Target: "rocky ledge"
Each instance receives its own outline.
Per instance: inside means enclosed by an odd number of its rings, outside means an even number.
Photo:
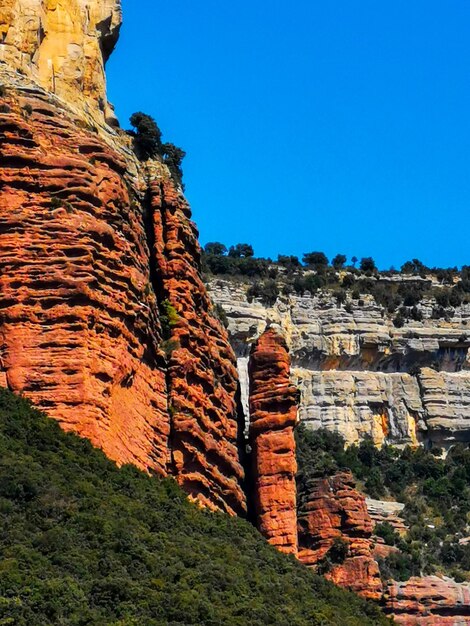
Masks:
[[[247,385],[245,360],[251,345],[269,324],[275,323],[282,329],[290,351],[292,381],[300,390],[299,418],[313,428],[323,427],[340,432],[350,444],[370,436],[378,445],[387,442],[399,445],[426,443],[448,448],[457,441],[470,441],[470,365],[468,351],[470,344],[470,305],[461,305],[448,321],[432,319],[432,308],[426,301],[419,305],[423,318],[421,322],[409,321],[401,328],[395,327],[389,314],[368,295],[341,305],[330,295],[280,296],[273,306],[267,306],[257,299],[249,302],[247,296],[248,283],[230,279],[212,278],[208,283],[212,298],[226,313],[231,342],[238,358],[242,385]]]
[[[385,604],[387,612],[393,614],[395,622],[404,626],[465,626],[470,624],[470,584],[457,583],[452,579],[433,576],[414,578],[402,583],[394,582],[389,585],[386,591],[386,600]]]

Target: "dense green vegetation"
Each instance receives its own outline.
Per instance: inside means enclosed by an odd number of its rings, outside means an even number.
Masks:
[[[135,130],[128,132],[134,136],[134,145],[137,156],[144,161],[154,158],[158,158],[167,165],[173,178],[177,183],[182,184],[183,171],[182,170],[182,162],[186,154],[183,150],[172,143],[162,143],[162,133],[155,120],[150,116],[141,112],[137,112],[132,115],[130,119],[130,123]]]
[[[246,292],[249,299],[258,298],[267,305],[272,305],[281,293],[301,295],[306,292],[315,293],[319,291],[330,292],[336,299],[339,305],[350,306],[353,299],[361,307],[363,295],[369,294],[390,313],[395,313],[394,322],[397,327],[403,326],[407,320],[421,321],[422,314],[417,305],[424,299],[434,299],[433,318],[449,318],[453,314],[452,309],[461,304],[470,302],[470,266],[464,266],[460,272],[455,268],[428,268],[416,258],[405,263],[399,272],[393,269],[383,272],[379,272],[372,257],[362,257],[357,268],[358,259],[354,256],[348,266],[346,256],[338,253],[330,263],[324,252],[310,252],[303,255],[302,262],[295,256],[279,255],[277,261],[255,257],[253,249],[249,244],[239,244],[230,248],[219,242],[211,242],[204,247],[203,268],[207,274],[237,277],[249,277],[254,280]],[[393,281],[393,277],[400,274],[407,280]],[[240,249],[244,250],[245,254],[233,253]]]
[[[400,538],[389,525],[381,525],[376,531],[390,544],[400,548],[400,553],[390,557],[380,564],[383,577],[405,580],[411,576],[442,572],[452,575],[458,580],[470,580],[470,546],[458,542],[469,535],[470,509],[470,449],[461,445],[454,446],[445,460],[439,457],[440,450],[427,451],[423,448],[400,450],[387,445],[380,449],[376,448],[371,441],[364,441],[358,446],[345,447],[344,439],[338,434],[324,430],[312,431],[301,425],[296,432],[299,471],[297,477],[300,506],[305,498],[311,479],[330,475],[340,469],[350,469],[364,492],[373,498],[381,499],[390,497],[406,504],[403,516],[410,530],[405,538]]]
[[[217,625],[354,626],[375,626],[388,623],[377,608],[337,588],[309,572],[292,557],[286,557],[269,546],[249,523],[220,514],[208,513],[189,503],[174,481],[149,476],[132,467],[118,468],[85,440],[62,432],[57,424],[32,408],[26,401],[0,390],[0,624],[20,626],[138,626]]]

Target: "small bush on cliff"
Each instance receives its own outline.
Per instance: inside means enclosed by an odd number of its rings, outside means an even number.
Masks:
[[[224,256],[227,252],[227,247],[223,244],[219,242],[209,242],[204,246],[204,250],[205,254],[209,255],[220,256]]]
[[[162,134],[155,120],[149,115],[141,112],[137,112],[132,115],[130,119],[130,123],[135,130],[130,132],[134,137],[134,144],[136,153],[139,159],[145,161],[152,158],[158,158],[167,166],[174,181],[181,185],[183,176],[182,165],[182,161],[186,155],[185,151],[171,143],[162,143]]]
[[[247,289],[247,298],[250,303],[255,298],[259,299],[261,302],[267,306],[272,306],[275,304],[279,294],[279,288],[275,280],[271,279],[268,279],[263,282],[255,282]]]
[[[374,261],[372,257],[365,257],[361,259],[360,264],[360,268],[362,272],[371,273],[376,271],[376,266]]]
[[[169,359],[175,350],[179,349],[181,347],[179,341],[175,339],[167,339],[162,342],[162,348],[165,355],[167,359]]]
[[[234,246],[231,246],[229,250],[228,255],[230,257],[239,259],[240,258],[248,258],[254,256],[254,252],[253,247],[249,244],[241,243]]]
[[[343,268],[347,261],[347,257],[346,256],[341,254],[337,254],[332,260],[332,266],[337,270],[339,270]]]
[[[324,270],[328,265],[328,259],[323,252],[314,251],[314,252],[305,253],[303,256],[303,263],[307,266],[313,268],[318,271]]]
[[[269,277],[271,269],[270,263],[267,259],[255,258],[253,248],[248,244],[239,244],[231,246],[227,256],[227,247],[219,242],[206,243],[202,257],[202,264],[204,272],[209,272],[215,275],[242,276],[258,278],[259,277]]]
[[[179,316],[175,308],[167,298],[161,302],[160,307],[160,321],[162,329],[162,334],[165,341],[171,337],[171,332],[172,328],[178,324],[179,320]]]
[[[229,323],[228,317],[225,310],[221,304],[217,303],[214,306],[214,311],[215,315],[219,320],[224,327],[228,329]]]
[[[146,160],[162,153],[162,145],[161,138],[162,134],[155,120],[150,116],[141,112],[137,112],[132,115],[130,119],[130,123],[135,129],[135,144],[139,157]]]
[[[293,271],[301,267],[301,264],[297,256],[289,255],[278,255],[277,263],[282,266],[286,268],[287,271]]]
[[[183,176],[182,163],[183,160],[186,155],[185,151],[171,143],[165,143],[162,147],[163,162],[167,165],[174,180],[175,180],[181,184]]]
[[[292,557],[286,557],[267,544],[250,524],[242,520],[201,510],[189,502],[174,480],[156,478],[127,465],[120,469],[87,441],[61,431],[57,423],[45,417],[24,400],[0,389],[0,519],[2,527],[0,538],[0,623],[18,626],[205,626],[285,625],[298,626],[376,626],[389,623],[376,607],[312,574]]]
[[[389,522],[383,522],[376,525],[374,530],[374,534],[383,539],[388,546],[396,546],[401,544],[401,540],[400,536]]]

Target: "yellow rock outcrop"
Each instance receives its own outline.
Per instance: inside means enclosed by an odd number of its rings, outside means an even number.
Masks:
[[[107,103],[104,65],[117,40],[121,21],[121,11],[120,0],[2,0],[0,7],[0,63],[29,78],[73,107],[94,117],[114,121],[112,110]]]

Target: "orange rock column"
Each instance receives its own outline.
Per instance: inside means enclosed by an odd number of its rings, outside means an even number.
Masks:
[[[263,334],[253,348],[249,364],[250,394],[249,398],[250,414],[250,441],[252,454],[254,505],[257,527],[270,543],[285,553],[297,553],[296,485],[295,480],[296,468],[294,429],[297,416],[297,390],[290,382],[290,360],[285,340],[272,327]]]

